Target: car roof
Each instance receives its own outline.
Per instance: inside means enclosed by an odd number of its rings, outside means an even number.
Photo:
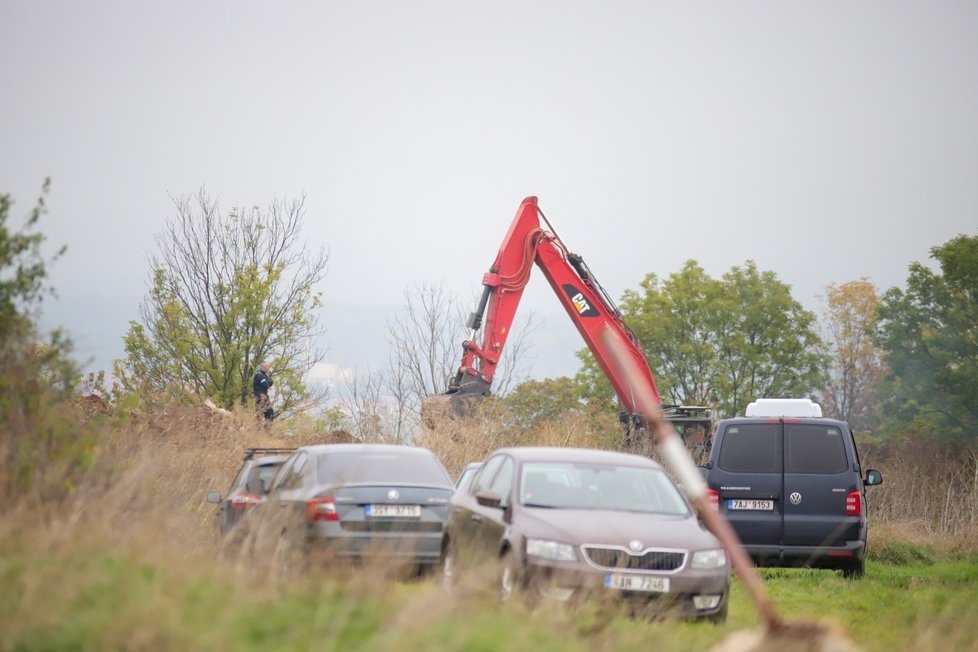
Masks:
[[[495,450],[490,454],[504,453],[521,462],[552,462],[575,463],[593,463],[616,464],[634,466],[643,466],[651,468],[662,468],[659,464],[648,458],[633,454],[597,449],[571,448],[560,447],[512,447]]]
[[[295,452],[305,451],[315,455],[334,453],[368,453],[395,452],[399,453],[423,455],[429,456],[433,454],[429,449],[406,445],[382,444],[363,444],[343,443],[341,444],[321,444],[307,445],[297,448]]]
[[[779,422],[783,419],[786,422],[819,425],[847,426],[846,422],[830,418],[824,417],[751,417],[738,416],[721,420],[720,423],[726,425],[733,423],[758,423]]]

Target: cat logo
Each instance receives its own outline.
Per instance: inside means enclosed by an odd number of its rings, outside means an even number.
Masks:
[[[572,296],[572,301],[580,314],[582,314],[586,311],[590,309],[590,305],[585,298],[582,293],[577,293],[573,298]]]
[[[583,317],[598,317],[600,313],[590,302],[585,296],[581,290],[573,285],[568,283],[563,285],[563,289],[579,314]]]

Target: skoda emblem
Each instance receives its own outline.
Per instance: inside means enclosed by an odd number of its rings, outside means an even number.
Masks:
[[[394,489],[390,489],[387,494],[387,498],[390,500],[398,500],[400,496],[399,492]]]
[[[629,544],[629,548],[634,552],[638,552],[642,550],[644,545],[642,541],[638,540],[632,540]]]
[[[789,497],[791,504],[796,505],[800,504],[802,500],[802,495],[798,492],[792,492]]]

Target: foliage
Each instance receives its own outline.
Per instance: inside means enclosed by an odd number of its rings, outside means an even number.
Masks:
[[[502,400],[510,409],[513,417],[521,427],[530,428],[544,421],[553,421],[563,415],[576,410],[580,411],[583,406],[579,394],[578,389],[573,380],[567,377],[560,377],[555,379],[529,380],[519,384]]]
[[[305,200],[273,201],[267,208],[234,208],[224,215],[202,189],[196,196],[176,199],[176,216],[168,221],[157,240],[161,252],[152,261],[149,292],[141,308],[140,321],[132,321],[124,340],[126,356],[114,366],[124,390],[163,400],[193,396],[210,398],[225,408],[246,403],[252,393],[252,376],[263,361],[270,361],[279,401],[276,410],[287,413],[308,407],[315,401],[303,377],[322,355],[313,348],[320,331],[315,314],[322,297],[314,288],[326,273],[326,252],[309,252],[300,239]]]
[[[0,338],[4,339],[23,334],[33,328],[31,311],[40,303],[48,290],[44,285],[46,274],[46,263],[39,249],[46,237],[39,231],[33,231],[46,210],[45,198],[50,188],[50,179],[45,179],[40,195],[21,229],[13,231],[9,225],[10,213],[14,200],[9,193],[0,194]],[[66,247],[62,247],[55,255],[52,261],[64,253]]]
[[[769,271],[760,272],[753,261],[732,269],[720,279],[711,279],[696,262],[691,260],[678,272],[661,282],[653,273],[647,276],[637,291],[626,291],[622,300],[623,315],[644,348],[664,402],[682,404],[704,404],[714,408],[722,416],[741,414],[749,401],[762,396],[811,396],[823,381],[825,360],[815,325],[815,317],[792,298],[789,287]],[[588,350],[578,353],[585,365],[576,378],[583,391],[610,396],[611,390]]]
[[[62,496],[71,490],[79,474],[90,466],[95,452],[94,428],[78,419],[72,391],[79,379],[77,368],[68,357],[72,345],[60,332],[53,332],[46,344],[39,341],[34,314],[49,289],[45,287],[48,261],[41,255],[40,247],[45,238],[36,228],[45,212],[45,199],[50,183],[46,179],[40,196],[21,230],[11,230],[8,223],[14,202],[9,194],[0,194],[0,368],[0,423],[4,424],[0,444],[0,488],[8,500],[27,495],[40,500]],[[66,251],[63,246],[55,257]]]
[[[832,284],[826,288],[825,304],[821,322],[831,362],[827,381],[822,392],[822,402],[826,416],[846,421],[854,431],[873,431],[878,424],[877,395],[879,386],[886,370],[881,351],[874,345],[873,336],[877,322],[877,310],[880,300],[876,287],[865,278],[840,285]]]
[[[923,431],[943,440],[978,440],[978,236],[962,235],[931,249],[931,255],[940,265],[939,273],[919,263],[911,264],[906,290],[893,288],[886,292],[879,308],[880,322],[875,336],[892,371],[882,383],[883,409],[889,430],[894,432]]]

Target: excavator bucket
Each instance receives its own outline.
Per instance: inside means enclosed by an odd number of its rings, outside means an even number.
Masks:
[[[482,394],[474,393],[467,394],[456,392],[431,395],[423,400],[421,406],[421,419],[424,426],[432,430],[441,424],[460,419],[470,418],[475,416],[484,397]]]

